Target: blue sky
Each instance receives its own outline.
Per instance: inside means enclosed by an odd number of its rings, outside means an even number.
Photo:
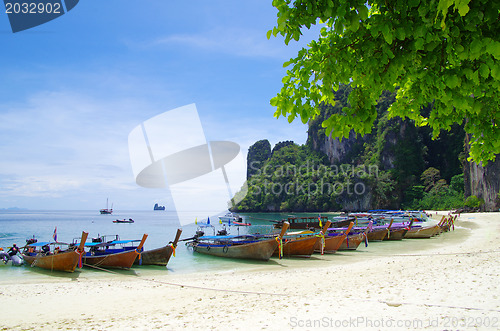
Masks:
[[[296,54],[306,41],[316,37],[315,31],[308,32],[300,43],[285,45],[282,38],[266,39],[266,33],[276,23],[276,9],[271,6],[271,0],[217,1],[176,1],[86,0],[80,2],[72,11],[50,22],[26,31],[12,33],[7,16],[3,11],[0,15],[0,36],[2,43],[0,67],[2,83],[0,93],[0,208],[17,207],[33,209],[103,209],[107,197],[117,210],[150,210],[155,202],[165,203],[164,192],[159,189],[147,189],[137,186],[131,168],[127,142],[128,133],[140,123],[167,110],[196,103],[207,141],[226,140],[238,143],[246,156],[246,151],[256,140],[268,138],[273,146],[277,141],[290,140],[303,144],[307,137],[307,127],[299,122],[290,124],[283,118],[275,119],[269,101],[279,91],[285,70],[281,65]]]

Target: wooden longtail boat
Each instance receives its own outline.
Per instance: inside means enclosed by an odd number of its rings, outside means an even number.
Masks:
[[[84,265],[89,266],[108,268],[120,268],[127,269],[131,268],[136,258],[141,250],[148,235],[144,234],[141,241],[137,247],[124,247],[116,249],[106,248],[106,247],[118,245],[132,242],[136,240],[116,240],[108,242],[94,243],[90,243],[86,245],[97,249],[87,252],[83,257],[83,261]]]
[[[439,233],[444,232],[450,231],[450,229],[453,229],[454,231],[454,223],[458,216],[459,215],[451,216],[451,214],[449,218],[446,218],[443,214],[443,217],[441,221],[438,225],[439,225],[440,229]]]
[[[439,227],[436,225],[428,227],[413,228],[408,231],[405,236],[405,238],[413,239],[422,238],[430,238],[435,235],[439,233]]]
[[[375,228],[372,226],[374,225],[370,226],[370,230],[368,231],[367,236],[369,242],[374,241],[382,241],[386,237],[388,232],[387,229],[388,228]]]
[[[346,231],[342,233],[329,233],[325,237],[325,241],[324,252],[329,253],[334,253],[338,250],[349,233],[354,225],[354,222],[351,221]],[[321,252],[321,244],[322,243],[318,242],[315,247],[315,252]]]
[[[393,226],[393,220],[392,218],[390,224],[388,227],[388,231],[389,231],[386,237],[385,236],[385,240],[402,240],[405,236],[407,232],[411,227],[413,223],[413,219],[411,219],[409,225],[404,226],[403,227],[401,223],[397,223],[400,225],[398,226]]]
[[[82,237],[79,247],[75,249],[76,248],[70,246],[66,251],[59,251],[55,250],[46,252],[42,250],[37,251],[37,248],[48,247],[62,244],[63,243],[33,243],[25,246],[25,252],[21,253],[25,262],[33,267],[35,266],[53,271],[57,271],[74,272],[84,253],[84,247],[88,234],[87,232],[82,232]]]
[[[310,257],[314,252],[317,241],[321,242],[321,236],[313,233],[312,234],[303,236],[302,237],[288,238],[283,238],[283,246],[282,250],[285,257],[295,256],[299,256]],[[331,225],[331,221],[327,221],[323,228],[321,232],[324,234]],[[279,256],[279,247],[274,251],[273,256]]]
[[[192,247],[193,251],[204,254],[222,257],[235,258],[242,259],[269,260],[273,253],[279,245],[289,225],[288,222],[284,222],[281,232],[278,236],[272,239],[266,239],[262,240],[255,237],[255,240],[247,240],[249,239],[239,240],[244,236],[203,236],[186,243],[187,247]]]
[[[443,226],[446,222],[446,218],[443,216],[441,220],[437,225],[427,226],[419,226],[411,227],[407,232],[405,236],[405,238],[415,239],[424,238],[431,238],[431,237],[439,234],[444,231]]]
[[[368,245],[368,241],[367,234],[369,230],[370,225],[374,223],[371,220],[368,226],[367,226],[363,232],[352,234],[347,236],[345,240],[342,243],[338,250],[356,250],[362,242],[365,242],[366,247]]]
[[[183,229],[178,228],[174,241],[162,247],[155,249],[143,251],[137,256],[134,262],[134,265],[153,265],[166,266],[168,263],[170,258],[174,252]]]

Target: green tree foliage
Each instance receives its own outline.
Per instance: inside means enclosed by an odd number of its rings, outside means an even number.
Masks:
[[[466,207],[473,208],[477,208],[482,207],[480,206],[484,204],[484,199],[480,199],[474,195],[471,195],[466,199],[464,204]]]
[[[321,23],[320,37],[298,52],[297,56],[284,64],[288,69],[282,81],[283,87],[276,97],[271,99],[271,104],[277,108],[275,116],[286,116],[290,122],[299,117],[305,123],[319,115],[321,103],[335,105],[335,93],[342,84],[351,84],[353,90],[348,99],[349,106],[344,106],[322,121],[326,134],[335,137],[349,137],[352,130],[362,135],[370,133],[377,118],[376,101],[384,90],[397,92],[396,101],[388,110],[389,117],[409,118],[418,126],[429,126],[436,138],[442,129],[449,130],[454,123],[463,124],[466,132],[472,134],[470,157],[476,162],[493,160],[500,151],[500,33],[500,2],[496,0],[413,0],[403,1],[385,0],[355,1],[331,0],[273,0],[272,5],[278,9],[277,26],[268,32],[268,36],[282,34],[287,45],[291,39],[299,40],[303,29]],[[427,114],[421,110],[431,103],[431,111]]]
[[[407,190],[406,201],[403,205],[406,208],[413,209],[436,210],[445,210],[458,208],[464,206],[464,188],[463,173],[452,177],[450,186],[447,184],[446,180],[440,177],[440,172],[437,168],[430,167],[421,174],[421,180],[424,185],[416,185]]]
[[[439,180],[441,180],[440,172],[437,168],[430,167],[423,172],[421,176],[421,179],[425,187],[425,191],[427,192],[431,191]]]

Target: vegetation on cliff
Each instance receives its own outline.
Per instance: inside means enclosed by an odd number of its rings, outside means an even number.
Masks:
[[[319,36],[283,65],[287,68],[281,91],[269,102],[276,107],[275,117],[283,116],[292,121],[300,117],[304,124],[318,116],[322,104],[336,104],[336,92],[342,84],[351,84],[354,90],[349,95],[349,107],[344,107],[324,118],[321,123],[328,136],[347,138],[354,132],[364,135],[372,132],[377,120],[381,120],[375,103],[384,90],[396,93],[395,100],[386,111],[390,118],[411,119],[411,125],[430,127],[429,132],[435,137],[457,124],[470,135],[468,158],[484,165],[500,153],[500,37],[500,21],[498,17],[500,2],[496,0],[458,0],[414,1],[360,0],[346,1],[324,0],[273,0],[272,4],[277,10],[277,25],[268,32],[268,37],[282,35],[286,44],[292,39],[299,40],[303,30],[317,24],[321,28]],[[432,102],[432,108],[424,110]]]
[[[259,141],[249,149],[248,168],[248,186],[249,190],[245,198],[233,209],[239,211],[319,211],[360,210],[385,208],[432,209],[449,209],[464,206],[463,154],[464,131],[462,126],[456,125],[448,132],[444,132],[436,139],[432,140],[432,130],[427,127],[416,127],[410,119],[388,118],[387,109],[395,99],[395,93],[384,92],[376,104],[377,118],[370,133],[361,137],[352,132],[348,138],[341,141],[325,136],[322,120],[346,106],[349,94],[352,90],[349,85],[341,85],[336,92],[336,102],[334,106],[322,105],[320,115],[309,123],[307,144],[301,146],[288,142],[278,143],[271,152],[268,140]]]

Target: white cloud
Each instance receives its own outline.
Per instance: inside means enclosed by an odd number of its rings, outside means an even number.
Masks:
[[[296,55],[298,50],[307,44],[315,34],[316,29],[306,32],[302,40],[297,43],[294,41],[290,42],[288,46],[284,44],[283,40],[280,36],[276,37],[272,37],[268,40],[266,36],[266,31],[253,29],[220,27],[195,33],[185,33],[173,34],[142,44],[143,47],[166,46],[177,47],[181,45],[185,47],[189,47],[206,52],[228,54],[243,57],[259,57],[281,59],[287,59]],[[129,46],[133,45],[129,42]]]

